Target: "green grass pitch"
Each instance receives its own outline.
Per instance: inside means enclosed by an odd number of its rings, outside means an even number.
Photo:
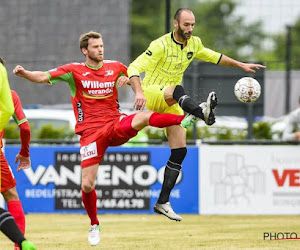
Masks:
[[[300,240],[274,240],[264,239],[264,232],[279,233],[288,233],[296,232],[300,238],[300,220],[299,216],[220,216],[214,215],[210,216],[198,215],[183,215],[183,222],[178,222],[172,221],[161,215],[113,215],[111,214],[99,215],[102,224],[101,241],[99,245],[95,247],[91,247],[87,241],[87,237],[89,226],[89,221],[87,215],[61,214],[26,214],[27,230],[26,235],[29,240],[33,241],[36,245],[38,250],[69,249],[123,249],[152,249],[177,250],[194,249],[300,249]],[[2,234],[0,234],[0,250],[13,249],[13,244]]]

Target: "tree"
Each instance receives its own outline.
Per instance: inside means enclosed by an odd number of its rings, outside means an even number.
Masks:
[[[268,58],[268,61],[270,61],[270,67],[268,64],[268,69],[277,69],[284,70],[286,66],[286,56],[287,50],[286,46],[287,42],[287,30],[285,30],[285,32],[278,34],[274,35],[273,38],[274,44],[273,48],[268,51],[267,51],[260,56],[263,58]],[[291,44],[289,50],[290,48],[291,59],[290,57],[291,63],[291,69],[300,69],[300,59],[299,61],[300,53],[300,16],[296,21],[294,25],[291,26]]]
[[[235,1],[231,0],[199,1],[190,1],[184,1],[185,7],[189,8],[194,12],[196,20],[196,25],[193,34],[199,36],[205,46],[239,60],[250,61],[257,61],[260,54],[263,49],[263,42],[266,36],[262,31],[260,21],[246,25],[243,17],[235,17],[233,13],[237,5]],[[131,58],[133,59],[145,50],[149,44],[153,39],[157,38],[165,33],[165,1],[146,1],[132,0],[131,27]],[[172,10],[171,15],[172,22],[176,9],[182,7],[182,0],[172,0],[171,5]]]
[[[148,1],[132,0],[131,9],[131,59],[133,60],[140,54],[145,51],[150,42],[164,34],[164,13],[165,1]]]
[[[257,61],[257,55],[263,48],[263,42],[266,37],[261,28],[262,26],[260,21],[249,24],[245,24],[244,17],[242,16],[235,16],[234,12],[237,6],[237,3],[231,0],[218,0],[216,1],[202,1],[191,8],[195,14],[196,20],[196,25],[193,33],[200,36],[205,46],[239,60],[248,61]]]

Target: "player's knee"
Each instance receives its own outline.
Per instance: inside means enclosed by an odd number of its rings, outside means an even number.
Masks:
[[[164,93],[164,98],[166,102],[169,105],[167,106],[171,106],[177,103],[177,101],[178,100],[174,99],[174,91],[176,87],[174,86],[170,86],[168,87],[167,87]]]
[[[86,193],[90,193],[94,188],[96,186],[92,183],[88,181],[83,181],[82,184],[82,190]]]

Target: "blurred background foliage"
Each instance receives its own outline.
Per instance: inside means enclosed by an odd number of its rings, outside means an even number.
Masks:
[[[225,127],[218,127],[200,126],[196,126],[197,134],[197,139],[206,140],[248,140],[248,129],[240,129]],[[272,130],[272,122],[253,122],[253,138],[258,140],[269,140],[281,138],[281,132],[275,131]],[[159,139],[165,141],[167,141],[166,137],[162,129],[150,127],[147,130],[147,135],[150,140]],[[189,128],[187,131],[187,140],[192,140],[193,138],[192,133],[193,135],[193,128]]]
[[[226,127],[221,127],[197,126],[197,139],[220,140],[247,140],[248,133],[247,129],[238,129]],[[52,124],[46,124],[39,129],[35,129],[31,124],[31,139],[72,139],[77,138],[73,130],[66,126],[54,128]],[[258,139],[269,140],[276,138],[280,138],[281,136],[280,132],[272,131],[272,122],[253,122],[253,135],[254,139]],[[152,127],[147,127],[142,131],[143,141],[152,140],[158,140],[167,141],[165,134],[163,129]],[[14,123],[10,123],[10,124],[6,126],[4,136],[5,139],[20,139],[18,125]],[[192,128],[187,129],[187,140],[192,140],[193,127]],[[136,140],[140,139],[137,136]]]
[[[74,131],[70,128],[66,126],[55,127],[54,128],[52,124],[47,124],[43,125],[40,129],[36,129],[32,124],[30,124],[31,130],[31,139],[71,139],[76,137]],[[16,123],[10,123],[6,126],[3,138],[8,139],[19,139],[20,137],[19,129]]]
[[[181,7],[189,7],[193,12],[196,19],[196,24],[193,34],[200,37],[205,46],[241,61],[254,62],[262,62],[267,64],[269,70],[281,70],[285,68],[286,44],[286,32],[275,34],[268,34],[262,30],[262,23],[259,21],[246,24],[244,16],[233,15],[239,3],[232,0],[210,0],[204,1],[188,0],[184,1],[178,0],[171,0],[171,9],[170,26],[173,31],[173,16],[176,10]],[[166,1],[146,1],[132,0],[131,17],[131,60],[133,60],[146,49],[151,41],[166,33],[165,22]],[[293,24],[292,35],[293,39],[292,56],[292,61],[299,61],[292,64],[292,69],[300,69],[300,63],[299,59],[300,52],[300,18]],[[265,46],[266,42],[273,46]],[[154,16],[153,17],[153,13],[158,13]]]

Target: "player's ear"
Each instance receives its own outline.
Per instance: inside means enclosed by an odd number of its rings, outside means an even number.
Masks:
[[[177,30],[178,24],[177,20],[174,20],[173,23],[174,26]]]
[[[87,49],[86,48],[82,48],[81,50],[84,55],[86,56],[87,54]]]

